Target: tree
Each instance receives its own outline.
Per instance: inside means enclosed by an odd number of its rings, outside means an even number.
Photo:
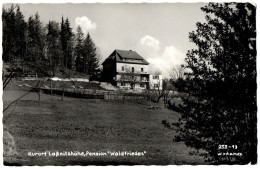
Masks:
[[[158,103],[162,97],[164,97],[166,91],[163,89],[166,89],[162,87],[164,87],[163,79],[160,78],[161,72],[155,72],[155,74],[153,74],[159,78],[157,79],[150,80],[149,94],[153,96],[151,97],[150,95],[150,98],[152,98],[152,102],[153,101]]]
[[[232,163],[247,164],[249,163],[256,164],[257,160],[257,137],[256,114],[257,110],[256,103],[256,17],[255,19],[256,10],[255,6],[249,3],[226,3],[222,4],[216,3],[210,3],[206,6],[201,8],[206,14],[206,23],[197,22],[197,30],[190,33],[189,36],[190,40],[197,45],[197,48],[188,51],[186,60],[187,64],[184,68],[189,70],[186,74],[183,82],[177,87],[187,94],[187,96],[182,97],[182,104],[178,106],[172,105],[169,107],[178,112],[181,116],[179,120],[175,125],[178,126],[178,135],[176,139],[184,141],[187,146],[192,147],[198,150],[205,150],[207,153],[197,152],[201,155],[205,157],[208,162],[221,164],[226,163],[230,164]],[[217,154],[223,152],[242,152],[243,156],[221,156]],[[231,148],[221,149],[221,145],[226,145],[231,146]],[[232,145],[237,146],[237,149],[232,148]]]
[[[72,51],[73,47],[72,44],[72,28],[70,27],[70,23],[68,19],[68,17],[64,23],[63,15],[62,17],[61,27],[60,34],[60,39],[62,47],[63,55],[63,59],[64,63],[63,64],[65,68],[72,69]]]
[[[184,72],[185,74],[184,66],[178,65],[180,66],[177,66],[173,67],[171,72],[170,73],[170,77],[172,81],[178,81],[176,80],[184,78]]]
[[[137,84],[139,80],[140,76],[140,74],[139,73],[134,71],[135,70],[132,70],[128,67],[126,67],[125,71],[126,72],[121,74],[119,80],[117,81],[121,83],[122,86],[122,83],[126,83],[130,85],[130,89],[134,90],[133,89],[135,88],[135,84]]]
[[[46,63],[47,63],[46,59],[44,55],[45,39],[45,34],[44,29],[40,20],[40,17],[38,13],[37,12],[34,16],[30,16],[28,20],[28,28],[26,38],[26,45],[27,43],[26,50],[26,56],[25,60],[26,65],[25,66],[30,70],[26,70],[33,72],[42,74],[42,73],[46,72]]]
[[[2,57],[3,61],[11,63],[9,68],[8,69],[10,70],[7,70],[3,69],[3,90],[5,89],[14,76],[15,73],[13,72],[17,71],[17,63],[16,65],[12,64],[15,63],[16,59],[15,54],[16,48],[15,48],[18,43],[16,41],[14,36],[15,34],[16,29],[15,28],[16,24],[16,20],[18,20],[16,17],[15,11],[14,13],[15,8],[19,8],[19,6],[17,5],[15,6],[13,5],[12,4],[10,9],[5,9],[4,6],[2,12],[3,36],[3,40],[2,44],[3,50]],[[7,71],[10,71],[10,73],[7,73]]]
[[[163,100],[165,108],[167,108],[167,107],[169,103],[173,98],[174,94],[173,96],[174,87],[171,82],[170,80],[165,78],[164,80],[163,78],[163,83],[161,84],[163,84],[162,88],[163,92]]]
[[[83,60],[84,54],[83,45],[84,35],[80,26],[77,27],[76,39],[75,37],[76,45],[74,49],[74,54],[76,58],[75,63],[76,71],[83,72],[84,68],[83,64],[84,64]]]
[[[3,61],[13,62],[15,56],[14,54],[16,42],[15,41],[15,30],[16,32],[15,25],[16,17],[15,8],[19,7],[17,6],[19,5],[15,6],[12,4],[10,8],[11,9],[5,9],[4,6],[2,11],[3,35],[3,44],[2,42],[3,48],[3,56],[2,54]]]
[[[16,11],[15,20],[15,38],[16,36],[15,45],[15,51],[14,53],[20,61],[24,59],[26,50],[25,34],[27,27],[27,25],[24,19],[24,17],[22,13],[20,11],[20,7],[18,6]]]
[[[89,75],[91,80],[97,80],[98,77],[100,73],[99,65],[99,61],[97,57],[96,48],[94,43],[89,33],[88,33],[83,43],[84,51],[83,64],[84,62],[84,70],[83,72],[88,74]]]
[[[46,44],[47,42],[47,56],[49,60],[49,67],[52,71],[52,76],[56,75],[55,74],[56,69],[57,71],[58,66],[63,66],[63,58],[61,57],[62,53],[62,49],[60,40],[59,31],[59,25],[57,22],[53,21],[49,21],[49,23],[47,26],[48,30]]]

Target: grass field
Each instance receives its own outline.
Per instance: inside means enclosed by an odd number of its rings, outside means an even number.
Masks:
[[[183,142],[172,142],[176,131],[167,129],[161,124],[162,120],[178,120],[178,115],[174,112],[163,108],[163,104],[158,104],[162,109],[154,110],[148,109],[148,102],[107,102],[103,100],[96,101],[92,100],[71,98],[66,97],[63,102],[60,96],[54,96],[43,94],[41,102],[36,101],[38,98],[36,93],[30,93],[16,104],[8,109],[4,114],[4,126],[14,138],[18,154],[4,158],[5,165],[153,165],[184,164],[204,164],[203,159],[189,155],[190,149],[185,146]],[[79,156],[71,157],[62,157],[38,156],[34,157],[28,156],[28,152],[55,152],[57,151],[61,152],[68,151],[96,152],[119,151],[145,152],[145,156],[89,156],[83,157]],[[4,107],[25,91],[15,90],[8,90],[4,92]]]

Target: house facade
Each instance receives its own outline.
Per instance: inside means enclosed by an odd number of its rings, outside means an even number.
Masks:
[[[136,52],[131,50],[114,50],[106,60],[102,63],[103,67],[103,79],[122,89],[141,89],[139,90],[145,89],[149,89],[151,85],[150,81],[150,77],[154,77],[149,74],[148,65],[150,64],[142,57]],[[154,80],[153,83],[157,82],[158,81]],[[161,85],[159,84],[159,86],[163,86]]]
[[[162,90],[163,88],[163,79],[162,75],[151,75],[150,73],[149,79],[150,89],[152,89],[159,90],[157,89]]]

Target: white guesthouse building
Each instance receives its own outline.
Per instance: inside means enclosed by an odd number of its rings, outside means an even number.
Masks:
[[[148,89],[158,89],[162,90],[162,75],[150,75],[148,67],[149,63],[142,57],[136,52],[131,50],[114,50],[106,60],[102,63],[103,67],[103,79],[122,89],[135,89],[139,90]]]

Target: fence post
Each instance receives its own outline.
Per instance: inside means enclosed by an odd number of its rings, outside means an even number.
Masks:
[[[52,80],[50,80],[51,93],[52,96]]]
[[[40,102],[41,98],[41,88],[39,88],[39,94],[38,92],[39,99],[38,97],[38,102]]]
[[[64,88],[62,91],[62,102],[64,100],[65,90]]]

